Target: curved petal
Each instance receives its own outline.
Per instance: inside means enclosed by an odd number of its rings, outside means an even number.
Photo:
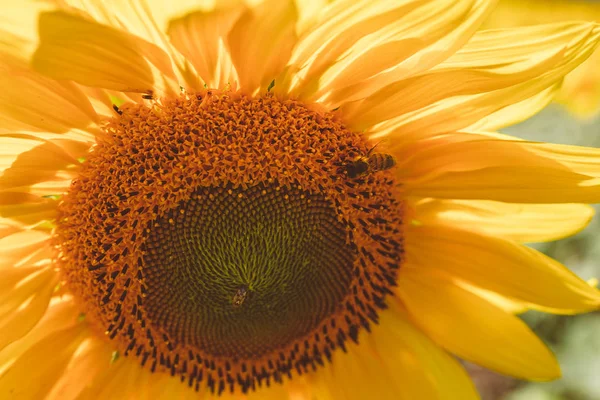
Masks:
[[[314,398],[354,400],[372,398],[410,400],[420,399],[437,400],[447,400],[454,399],[469,400],[480,399],[470,379],[458,362],[435,344],[409,321],[396,303],[399,300],[391,298],[389,303],[390,309],[381,312],[379,325],[373,327],[372,333],[359,336],[360,345],[348,343],[348,353],[337,351],[333,353],[332,362],[311,375],[314,387]]]
[[[51,237],[49,233],[44,232],[37,230],[20,230],[9,235],[5,236],[0,239],[0,247],[2,251],[0,254],[0,273],[12,267],[22,267],[31,266],[40,261],[50,258],[50,241]]]
[[[584,228],[591,220],[594,214],[594,209],[588,205],[580,204],[519,204],[480,200],[423,199],[415,203],[415,220],[424,225],[437,224],[443,224],[468,227],[491,236],[496,236],[524,243],[553,241],[575,234]]]
[[[298,17],[296,8],[293,0],[267,0],[254,8],[249,8],[244,11],[232,27],[227,37],[226,42],[239,77],[239,83],[240,89],[247,93],[252,93],[260,87],[265,88],[274,80],[278,79],[289,59],[292,49],[296,42],[295,25]]]
[[[24,336],[36,325],[45,312],[58,280],[57,274],[51,267],[41,268],[33,267],[29,268],[17,268],[1,269],[0,274],[0,333],[0,351],[8,345]]]
[[[0,396],[4,398],[26,398],[30,399],[43,398],[60,378],[69,361],[84,339],[87,332],[84,324],[77,324],[71,327],[49,334],[22,354],[0,377]],[[36,384],[25,384],[33,380]]]
[[[61,376],[56,382],[50,391],[44,398],[50,400],[74,399],[81,398],[81,393],[88,387],[92,385],[100,374],[110,368],[113,350],[111,344],[101,339],[90,337],[83,343],[81,347],[73,356]],[[110,398],[115,398],[113,394]]]
[[[414,264],[404,266],[400,272],[397,291],[415,322],[419,326],[434,340],[449,351],[460,357],[501,373],[523,379],[536,380],[551,380],[560,377],[560,370],[557,360],[551,352],[523,321],[464,289],[452,281],[435,274],[431,269],[424,269]]]
[[[188,61],[171,44],[166,35],[167,20],[191,9],[195,9],[202,6],[203,1],[178,0],[177,2],[161,0],[131,0],[127,1],[115,0],[92,1],[84,0],[62,0],[57,4],[62,10],[77,14],[83,14],[99,23],[136,36],[145,42],[153,44],[169,55],[174,71],[165,63],[156,64],[158,68],[170,77],[171,71],[175,74],[181,85],[197,90],[201,88],[196,72],[190,66]]]
[[[227,7],[221,7],[207,12],[199,11],[187,14],[180,18],[170,21],[167,32],[173,44],[193,65],[201,78],[208,87],[215,88],[220,88],[230,83],[237,81],[237,74],[228,53],[223,46],[224,41],[233,25],[245,9],[240,5],[231,5]]]
[[[0,178],[0,190],[12,189],[47,181],[71,179],[77,175],[80,163],[77,159],[85,154],[90,145],[82,142],[69,140],[63,141],[50,140],[28,137],[14,137],[0,136],[0,142],[8,154],[2,164],[6,165],[10,162],[10,166],[2,171]],[[8,160],[13,159],[12,163]]]
[[[465,129],[465,131],[496,131],[502,128],[520,123],[536,114],[543,109],[554,100],[562,85],[562,80],[556,84],[526,99],[505,107],[484,117]]]
[[[393,149],[398,157],[398,174],[406,193],[413,196],[461,199],[476,199],[523,203],[600,203],[600,149],[516,140],[499,140],[481,135],[455,133],[405,145],[400,150]]]
[[[81,392],[80,397],[86,399],[101,399],[110,398],[126,400],[135,398],[142,400],[175,398],[180,399],[191,399],[204,398],[203,391],[199,393],[189,388],[185,382],[182,383],[178,377],[172,377],[168,374],[162,373],[153,373],[147,368],[142,368],[136,359],[129,357],[118,359],[102,370],[97,374],[92,383]],[[103,355],[108,365],[110,358],[110,352]],[[169,393],[163,393],[165,389],[169,389]]]
[[[551,22],[584,20],[600,22],[600,7],[597,2],[563,0],[548,2],[541,2],[537,0],[502,0],[484,24],[486,28],[504,28]],[[590,58],[565,77],[565,82],[555,99],[559,103],[565,105],[569,110],[578,116],[588,118],[600,112],[600,64],[600,52],[596,51]]]
[[[0,42],[0,85],[2,89],[0,93],[0,126],[3,131],[18,130],[57,132],[66,132],[74,128],[86,129],[99,121],[98,116],[85,95],[78,86],[71,82],[58,81],[45,77],[30,69],[25,61],[17,59],[11,55],[5,43]]]
[[[56,210],[58,203],[56,200],[49,198],[43,198],[29,193],[19,192],[0,192],[0,217],[13,219],[24,225],[35,225],[45,221],[53,221],[56,217]]]
[[[441,225],[409,225],[406,237],[406,262],[417,264],[424,270],[430,269],[437,273],[441,273],[524,303],[533,308],[560,314],[566,314],[597,309],[600,304],[600,292],[583,281],[561,264],[535,250],[504,239],[487,236],[454,227]]]
[[[544,26],[535,33],[526,28],[485,32],[486,37],[481,40],[470,42],[453,58],[423,76],[424,81],[415,80],[404,86],[402,81],[380,91],[364,102],[348,107],[347,118],[353,130],[368,129],[387,120],[383,127],[377,127],[378,130],[391,131],[390,135],[397,136],[415,133],[430,134],[461,130],[473,125],[478,121],[506,107],[530,98],[560,82],[564,76],[590,56],[600,41],[600,26],[593,23],[572,23]],[[405,94],[407,99],[417,95],[419,108],[409,103],[405,111]],[[430,85],[436,78],[445,77],[443,82],[432,91]],[[534,34],[535,43],[526,39]],[[520,48],[521,41],[527,45]],[[427,74],[432,79],[424,79]]]
[[[56,80],[72,80],[83,85],[123,91],[138,92],[156,91],[162,93],[179,93],[180,89],[174,74],[171,61],[167,54],[157,46],[131,34],[95,22],[82,16],[62,11],[41,13],[39,23],[40,44],[33,57],[33,65],[35,69]]]
[[[494,1],[428,1],[415,0],[404,2],[336,1],[321,15],[320,22],[300,40],[291,61],[301,70],[292,94],[314,101],[323,95],[328,94],[327,104],[333,108],[344,102],[364,98],[387,84],[428,69],[446,58],[462,46],[474,32],[493,5]],[[324,43],[322,37],[334,38]]]

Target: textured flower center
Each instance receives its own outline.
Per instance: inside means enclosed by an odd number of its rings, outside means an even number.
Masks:
[[[58,258],[67,284],[79,300],[91,324],[104,332],[122,354],[137,357],[142,365],[153,371],[169,371],[197,389],[203,383],[213,392],[253,390],[272,380],[279,382],[320,366],[338,349],[344,350],[347,339],[358,341],[359,331],[377,320],[377,309],[384,307],[402,260],[402,205],[398,200],[390,157],[368,157],[370,146],[362,135],[347,130],[333,114],[292,100],[280,100],[271,95],[253,98],[237,93],[208,91],[201,93],[149,102],[145,105],[124,105],[105,128],[105,135],[92,150],[61,206],[61,217],[57,229]]]
[[[160,323],[175,341],[203,348],[214,357],[248,358],[260,356],[306,336],[323,320],[334,313],[348,292],[355,253],[346,243],[346,227],[337,218],[336,210],[322,195],[260,184],[247,189],[202,188],[190,199],[164,217],[149,235],[144,262],[148,293],[145,303],[149,319]]]

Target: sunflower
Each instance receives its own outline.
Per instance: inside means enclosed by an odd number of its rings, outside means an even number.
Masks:
[[[554,355],[514,313],[529,309],[569,315],[599,308],[600,293],[557,262],[520,243],[551,241],[580,231],[593,216],[588,203],[600,201],[600,149],[522,141],[493,131],[530,116],[549,102],[565,75],[588,57],[600,41],[600,27],[592,23],[565,23],[509,30],[477,31],[494,4],[488,1],[337,1],[331,4],[269,0],[254,5],[231,2],[203,8],[175,4],[65,1],[21,4],[5,11],[2,47],[0,241],[0,397],[5,398],[220,398],[301,399],[476,399],[478,395],[456,356],[521,379],[550,380],[561,374]]]
[[[505,28],[571,20],[584,20],[600,22],[600,3],[584,0],[501,0],[490,16],[484,23],[483,27],[487,29],[492,28]],[[564,82],[554,100],[563,105],[576,116],[584,118],[591,118],[597,116],[600,112],[600,63],[600,51],[596,51],[588,60],[565,77]]]

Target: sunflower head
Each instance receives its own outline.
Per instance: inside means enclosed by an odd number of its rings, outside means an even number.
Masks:
[[[213,9],[140,2],[108,6],[105,2],[38,4],[17,19],[35,16],[37,40],[23,33],[18,46],[0,45],[7,97],[0,97],[1,138],[9,150],[0,180],[0,243],[8,252],[0,268],[0,287],[7,304],[0,312],[0,351],[0,394],[30,398],[107,398],[119,393],[123,398],[192,397],[328,398],[473,399],[478,395],[453,354],[514,376],[540,380],[554,379],[560,373],[552,354],[513,313],[527,308],[566,314],[598,309],[600,294],[561,265],[519,243],[552,240],[579,231],[592,215],[587,203],[600,199],[600,153],[594,149],[524,142],[491,131],[529,116],[549,101],[563,76],[590,55],[600,39],[600,28],[593,24],[574,23],[525,29],[475,32],[490,11],[491,1],[379,2],[342,0],[316,7],[303,2],[269,0],[252,6],[234,2]],[[34,368],[39,387],[20,384],[35,358],[45,360]]]

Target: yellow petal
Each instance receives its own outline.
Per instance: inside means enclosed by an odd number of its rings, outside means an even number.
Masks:
[[[583,281],[561,264],[535,250],[501,238],[487,236],[460,228],[441,225],[422,226],[410,225],[406,235],[406,252],[407,262],[418,264],[424,269],[430,269],[438,273],[443,273],[482,288],[525,303],[529,306],[556,313],[570,313],[587,311],[595,309],[600,305],[600,292]]]
[[[79,350],[74,355],[62,375],[45,398],[49,400],[75,399],[79,397],[86,387],[91,386],[97,377],[109,368],[110,368],[113,349],[111,344],[99,338],[91,337],[84,342]],[[113,393],[110,398],[115,398]]]
[[[509,105],[484,117],[465,129],[467,131],[495,131],[508,126],[514,125],[523,121],[538,113],[554,100],[562,85],[562,81],[554,85],[527,99],[520,101],[515,104]]]
[[[74,156],[83,156],[89,145],[81,142],[66,141],[69,143],[63,146],[64,142],[48,141],[26,138],[1,136],[0,142],[10,155],[7,155],[3,164],[8,164],[11,155],[16,157],[9,167],[1,172],[0,179],[0,191],[18,187],[27,186],[46,181],[70,179],[74,178],[78,172],[79,162]],[[24,151],[28,146],[30,150]]]
[[[449,400],[453,399],[470,400],[479,398],[470,379],[458,362],[435,344],[412,324],[406,318],[396,303],[398,299],[390,299],[390,309],[381,312],[380,324],[373,327],[373,332],[359,336],[360,345],[348,344],[348,354],[340,351],[333,352],[332,363],[311,375],[315,393],[314,398],[355,400],[371,398],[409,400],[421,399],[434,400]]]
[[[598,44],[600,37],[600,27],[592,23],[572,23],[545,26],[533,32],[526,28],[486,32],[484,39],[467,44],[459,53],[427,74],[433,77],[439,75],[447,78],[440,91],[446,98],[439,101],[438,90],[428,92],[427,88],[431,80],[398,88],[393,97],[385,98],[394,88],[385,88],[365,103],[364,108],[359,104],[349,109],[350,126],[356,130],[366,129],[389,119],[388,124],[396,129],[397,135],[404,135],[418,132],[429,134],[461,130],[473,125],[478,121],[506,107],[530,98],[560,82],[564,76],[590,56]],[[405,112],[400,93],[420,93],[419,109],[411,111],[414,107],[410,105]],[[488,80],[480,77],[472,84],[460,80],[470,74],[469,69],[490,73]],[[372,108],[378,98],[381,102],[381,113]],[[536,75],[532,70],[545,72]],[[532,34],[535,41],[527,40]],[[360,116],[364,110],[369,114]],[[431,103],[424,106],[429,98]],[[520,48],[521,41],[526,44]]]
[[[228,7],[218,8],[209,12],[197,11],[171,21],[168,30],[168,34],[173,44],[193,65],[203,81],[211,88],[221,88],[229,83],[234,84],[237,80],[237,75],[229,55],[223,46],[229,31],[244,10],[241,5],[232,5]]]
[[[464,289],[455,283],[436,274],[430,269],[423,269],[418,264],[403,266],[398,281],[398,292],[416,324],[420,326],[431,338],[449,351],[460,357],[501,373],[523,379],[536,380],[550,380],[560,377],[560,369],[557,361],[551,352],[523,321]]]
[[[0,376],[0,398],[15,398],[34,399],[43,398],[61,376],[71,358],[85,337],[86,331],[83,324],[78,324],[72,327],[50,334],[27,350]],[[26,384],[32,381],[36,384]]]
[[[456,133],[409,144],[395,151],[398,156],[398,174],[406,193],[413,196],[464,199],[483,199],[521,203],[600,203],[600,149],[513,140],[499,140],[481,135]]]
[[[480,200],[457,200],[426,199],[418,201],[414,206],[415,210],[415,220],[422,224],[441,224],[465,227],[485,233],[491,236],[497,236],[523,243],[530,242],[541,242],[557,240],[575,234],[584,228],[591,220],[594,214],[594,209],[588,205],[580,204],[519,204]]]
[[[178,377],[172,377],[168,374],[162,373],[151,373],[149,369],[141,367],[137,359],[121,357],[104,369],[94,378],[91,385],[82,391],[80,397],[84,399],[103,399],[110,398],[126,400],[131,399],[166,399],[170,398],[185,399],[192,399],[203,398],[204,391],[202,386],[200,393],[190,390],[186,383],[182,383]],[[110,362],[110,352],[104,355],[106,362]],[[162,393],[165,389],[170,389],[169,393]]]
[[[259,87],[266,88],[273,80],[277,80],[287,63],[296,40],[295,25],[297,18],[297,11],[293,0],[267,0],[258,6],[244,11],[233,26],[227,37],[227,43],[233,62],[238,73],[240,89],[247,93],[252,93]]]
[[[6,269],[14,266],[23,267],[28,266],[35,262],[49,258],[50,242],[51,235],[48,233],[37,230],[21,230],[6,236],[0,239],[0,248],[3,250],[0,253],[0,273]]]
[[[25,225],[33,225],[38,224],[43,221],[53,221],[56,217],[57,201],[49,198],[43,198],[28,193],[18,192],[0,192],[0,217],[6,218],[10,218]]]
[[[41,13],[39,26],[40,44],[33,58],[33,65],[35,69],[54,79],[63,80],[72,80],[83,85],[123,91],[142,92],[153,90],[158,92],[179,93],[180,89],[176,83],[170,59],[164,51],[157,46],[125,32],[97,23],[81,16],[62,11]]]
[[[180,83],[188,89],[193,89],[197,90],[201,88],[196,72],[190,66],[184,56],[179,53],[169,41],[166,34],[167,20],[190,9],[197,8],[203,1],[192,2],[184,0],[180,0],[176,2],[160,0],[142,1],[125,1],[118,0],[86,1],[68,0],[57,4],[60,9],[72,13],[77,10],[76,14],[84,15],[88,18],[106,26],[130,33],[143,40],[142,44],[150,43],[159,48],[170,57],[175,70],[170,66],[161,54],[156,60],[152,60],[161,71],[170,77],[174,73]]]
[[[8,236],[23,230],[23,227],[17,222],[13,220],[5,218],[0,218],[0,240]]]
[[[60,297],[52,297],[46,312],[39,322],[32,329],[27,335],[9,345],[0,352],[0,376],[22,355],[32,347],[50,334],[71,327],[75,325],[79,319],[79,313],[71,296],[64,295]]]
[[[397,10],[401,13],[389,24],[381,24],[382,29],[375,36],[371,35],[359,41],[353,49],[354,53],[337,64],[324,75],[321,83],[323,87],[319,93],[327,93],[327,102],[334,106],[341,106],[345,103],[371,96],[385,86],[417,74],[434,65],[460,48],[474,32],[493,7],[495,1],[486,1],[416,2],[417,9],[408,11]],[[383,105],[388,103],[379,99]],[[436,87],[437,94],[441,87]]]
[[[321,15],[319,23],[301,38],[291,61],[302,70],[292,93],[307,99],[317,99],[325,94],[329,94],[328,104],[335,108],[339,103],[365,97],[387,84],[428,69],[446,58],[462,46],[477,27],[494,2],[486,1],[413,1],[402,2],[336,1]],[[323,43],[323,37],[334,39]]]
[[[86,129],[91,125],[98,122],[98,116],[87,98],[77,86],[71,82],[57,81],[45,77],[30,69],[26,62],[17,59],[12,56],[4,43],[0,42],[0,85],[2,89],[0,93],[0,125],[3,130],[21,130],[59,132],[66,132],[73,128]]]
[[[484,299],[499,308],[510,314],[520,314],[529,310],[528,306],[524,303],[488,290],[469,284],[463,281],[457,281],[457,283],[464,289]]]
[[[58,280],[57,274],[51,267],[41,268],[32,267],[30,268],[19,268],[1,269],[0,274],[0,333],[0,351],[8,345],[28,333],[44,314]]]
[[[600,22],[600,7],[597,2],[564,0],[548,2],[542,2],[538,0],[502,0],[485,22],[484,28],[503,28],[553,22],[585,20]],[[557,95],[555,100],[567,107],[569,111],[580,117],[589,118],[600,112],[600,67],[600,52],[596,51],[590,58],[565,77],[565,81]]]

